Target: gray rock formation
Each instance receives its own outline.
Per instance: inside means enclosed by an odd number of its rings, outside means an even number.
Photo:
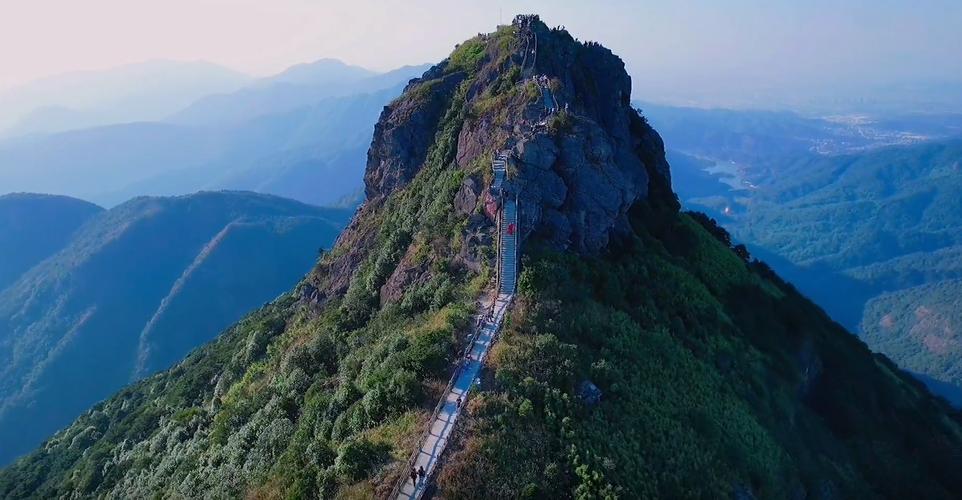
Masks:
[[[445,116],[457,126],[455,143],[443,145],[450,154],[442,168],[459,169],[467,175],[451,201],[456,217],[468,219],[451,262],[472,270],[480,269],[494,257],[482,249],[493,245],[494,220],[478,213],[490,190],[490,163],[496,152],[508,150],[512,154],[504,194],[519,199],[521,240],[536,237],[555,247],[589,254],[600,252],[614,239],[630,230],[627,213],[641,199],[675,204],[662,139],[629,104],[631,81],[620,59],[599,44],[577,42],[565,30],[551,29],[536,19],[464,43],[479,56],[476,60],[457,53],[410,82],[400,97],[385,107],[375,128],[365,175],[366,202],[340,240],[341,254],[322,263],[301,290],[313,303],[322,303],[347,289],[378,230],[362,220],[378,220],[390,194],[408,185],[428,163],[430,149],[437,146]],[[409,255],[399,261],[380,294],[381,303],[397,300],[403,287],[429,280],[429,271],[414,265]],[[535,57],[526,49],[536,37],[538,49]],[[546,102],[556,103],[557,109],[547,115]]]
[[[365,193],[368,201],[380,199],[408,183],[414,177],[424,161],[429,148],[434,142],[434,131],[450,102],[451,96],[466,76],[462,73],[443,74],[445,65],[441,64],[431,69],[420,79],[409,84],[403,95],[385,107],[375,128],[372,144],[369,150],[367,167],[365,173]]]
[[[545,119],[542,100],[528,105],[522,112],[514,115],[508,125],[514,132],[508,143],[513,143],[516,173],[507,189],[519,197],[522,233],[526,238],[535,235],[559,247],[590,253],[604,249],[612,236],[629,231],[627,213],[632,205],[648,196],[651,178],[662,185],[664,192],[670,192],[670,178],[661,138],[629,104],[631,82],[620,59],[598,44],[578,44],[565,31],[549,29],[538,21],[530,28],[538,38],[539,49],[536,64],[524,74],[549,79],[554,96],[561,110]],[[459,164],[465,165],[466,152],[479,149],[474,144],[498,139],[491,131],[490,121],[479,120],[473,128],[466,127],[460,135],[468,144],[459,148]]]

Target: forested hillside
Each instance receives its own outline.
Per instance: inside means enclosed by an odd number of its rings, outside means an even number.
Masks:
[[[139,198],[93,217],[61,251],[31,269],[0,293],[0,438],[0,461],[5,462],[25,452],[94,403],[132,381],[164,369],[250,311],[289,288],[311,268],[321,247],[330,247],[348,214],[255,193],[202,193],[178,198]]]
[[[103,210],[99,207],[83,201],[66,197],[21,193],[0,196],[0,289],[4,288],[33,266],[62,248],[68,243],[75,232],[86,221]]]
[[[684,150],[670,153],[680,196],[686,206],[709,212],[733,233],[846,327],[863,336],[870,346],[912,371],[952,401],[962,401],[962,385],[956,373],[962,368],[962,360],[952,350],[960,330],[951,307],[953,284],[962,278],[962,201],[962,141],[946,138],[958,133],[958,116],[930,115],[894,117],[860,125],[854,130],[788,114],[655,108],[656,112],[669,127],[671,144]],[[943,310],[937,341],[930,327],[932,321],[914,311]],[[737,124],[730,134],[721,134],[720,116]],[[884,146],[889,142],[903,140],[923,143],[907,146]]]

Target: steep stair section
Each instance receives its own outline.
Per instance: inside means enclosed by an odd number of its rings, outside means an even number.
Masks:
[[[541,100],[544,106],[546,115],[550,115],[559,111],[558,103],[550,86],[550,79],[545,75],[536,75],[531,77],[538,87],[541,95]]]
[[[500,259],[500,286],[499,293],[511,295],[515,293],[517,281],[518,219],[517,199],[507,199],[501,212]]]
[[[467,347],[452,378],[437,405],[429,421],[429,427],[422,437],[415,453],[409,461],[405,472],[390,495],[391,499],[415,500],[422,497],[435,471],[471,389],[476,382],[490,348],[496,340],[506,313],[511,304],[517,283],[518,261],[518,199],[505,199],[504,187],[508,157],[506,153],[500,153],[492,161],[493,174],[492,193],[502,200],[498,215],[498,252],[497,293],[484,295],[479,301],[480,306]],[[424,477],[416,475],[412,478],[408,471],[424,470]]]
[[[492,167],[494,178],[492,184],[492,191],[495,196],[500,196],[506,176],[507,155],[504,153],[499,153],[492,162]]]

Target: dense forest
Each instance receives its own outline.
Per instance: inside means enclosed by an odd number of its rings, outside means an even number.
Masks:
[[[597,498],[689,498],[752,495],[763,498],[835,497],[848,498],[953,497],[960,486],[947,463],[959,464],[960,420],[884,357],[875,355],[760,262],[742,260],[732,247],[708,234],[725,235],[699,214],[660,213],[640,207],[634,212],[635,236],[606,255],[586,260],[547,250],[530,249],[522,282],[522,298],[511,319],[511,325],[492,357],[493,368],[480,396],[470,403],[471,418],[439,481],[442,496],[454,498]],[[597,405],[583,398],[583,383],[592,382],[604,393]]]
[[[835,124],[783,114],[743,112],[714,112],[652,107],[671,134],[668,139],[673,146],[686,150],[669,152],[680,196],[687,207],[709,212],[743,242],[851,331],[862,334],[871,347],[914,372],[942,395],[962,402],[959,358],[951,353],[959,330],[957,315],[949,306],[953,284],[962,278],[962,204],[962,142],[957,139],[958,116],[923,115],[866,124],[850,130]],[[916,317],[913,311],[938,310],[944,319],[938,336],[945,339],[945,348],[926,347],[920,331],[929,330],[933,320]],[[890,146],[885,141],[905,140],[906,135],[920,144]],[[722,134],[722,118],[733,121],[736,127]],[[863,132],[862,138],[852,138],[852,132]],[[891,126],[908,127],[900,132]]]
[[[49,212],[69,215],[51,217],[61,222],[23,228],[0,227],[0,239],[18,240],[26,246],[32,234],[48,234],[47,238],[33,238],[35,249],[59,236],[63,241],[46,258],[27,269],[7,286],[0,286],[0,445],[0,465],[29,451],[98,402],[129,383],[169,367],[249,312],[289,289],[312,268],[320,247],[330,248],[351,213],[345,210],[320,208],[281,198],[246,192],[210,192],[171,198],[141,197],[105,211],[99,209],[75,230],[57,233],[91,205],[74,199],[72,203],[41,197],[33,198],[67,206]]]

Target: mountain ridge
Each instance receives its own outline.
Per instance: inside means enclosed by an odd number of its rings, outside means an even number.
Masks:
[[[167,195],[190,193],[202,189],[233,189],[258,190],[319,205],[330,205],[360,187],[366,142],[380,109],[401,90],[399,80],[407,81],[404,71],[375,76],[377,91],[362,92],[340,97],[322,97],[285,111],[270,105],[260,114],[240,124],[220,127],[196,127],[167,123],[135,123],[98,127],[0,142],[0,183],[11,189],[63,193],[90,199],[111,206],[138,194]],[[328,180],[328,189],[308,191],[303,185]]]
[[[178,111],[164,120],[170,123],[205,127],[240,123],[268,113],[281,113],[318,102],[323,99],[342,97],[353,94],[374,93],[397,85],[399,81],[410,79],[424,70],[423,66],[406,66],[384,73],[375,73],[331,59],[323,59],[316,62],[294,66],[276,75],[258,80],[254,84],[230,93],[207,96]]]
[[[242,315],[247,310],[273,298],[308,271],[319,247],[331,244],[346,216],[344,211],[313,207],[291,200],[245,192],[209,192],[172,198],[140,197],[102,213],[88,221],[65,247],[0,291],[0,358],[5,362],[0,374],[0,434],[5,444],[1,459],[5,461],[76,416],[81,410],[126,383],[162,369]],[[29,433],[17,426],[33,418]]]
[[[0,196],[0,291],[34,265],[61,249],[84,222],[103,210],[101,207],[85,201],[69,197],[28,193],[11,193]]]
[[[12,136],[65,131],[73,128],[106,125],[113,123],[161,119],[171,109],[178,109],[211,92],[226,91],[241,87],[250,77],[211,63],[200,61],[153,60],[103,70],[81,71],[45,78],[0,92],[0,108],[5,111],[0,123],[0,136]],[[51,114],[35,113],[38,108],[59,108],[60,113]]]

